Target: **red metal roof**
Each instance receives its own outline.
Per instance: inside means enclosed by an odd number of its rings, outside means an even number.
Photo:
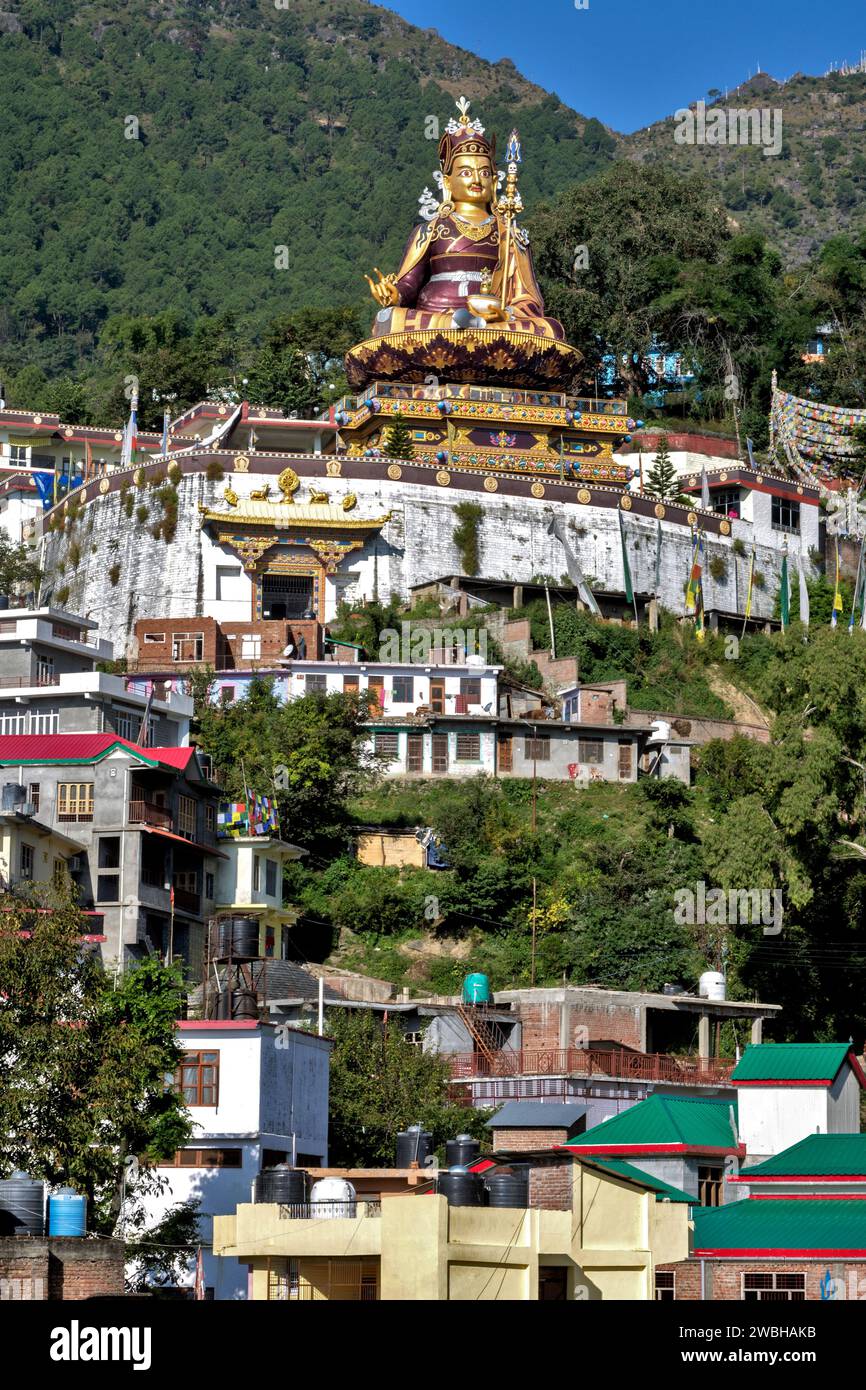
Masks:
[[[158,763],[176,770],[184,770],[195,750],[191,747],[177,748],[150,747],[142,748],[112,733],[77,733],[73,734],[0,736],[0,764],[31,763],[96,762],[117,746],[152,764]]]

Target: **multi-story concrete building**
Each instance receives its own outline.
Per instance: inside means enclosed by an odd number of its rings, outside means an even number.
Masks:
[[[112,662],[113,647],[96,636],[97,623],[51,606],[37,609],[0,609],[0,735],[78,733],[113,733],[135,743],[141,736],[143,719],[147,711],[148,725],[144,741],[154,746],[178,746],[187,742],[194,701],[184,691],[182,680],[134,683],[127,677],[98,670],[97,664]]]
[[[192,1200],[200,1202],[200,1237],[203,1250],[204,1280],[209,1296],[221,1301],[248,1297],[248,1270],[236,1259],[219,1259],[211,1250],[213,1217],[233,1212],[239,1203],[249,1202],[253,1183],[261,1169],[285,1162],[295,1165],[323,1166],[327,1163],[329,1058],[332,1041],[295,1028],[278,1028],[251,1020],[180,1021],[178,1039],[186,1054],[174,1080],[188,1107],[194,1127],[194,1137],[170,1161],[159,1165],[159,1175],[165,1182],[162,1192],[145,1200],[150,1225],[160,1220],[173,1205]],[[191,1289],[196,1274],[193,1260],[179,1286]]]
[[[225,857],[216,840],[216,823],[219,789],[208,781],[194,748],[136,747],[113,734],[79,734],[0,736],[0,767],[7,782],[26,789],[31,803],[37,798],[40,821],[75,842],[79,849],[69,866],[83,907],[102,914],[106,939],[102,954],[106,962],[123,964],[150,951],[183,957],[196,979],[200,973],[205,922],[216,905],[216,870]]]

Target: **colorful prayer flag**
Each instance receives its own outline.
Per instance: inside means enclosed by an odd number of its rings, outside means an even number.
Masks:
[[[695,536],[690,574],[686,595],[685,612],[687,616],[694,616],[697,610],[698,594],[701,582],[703,563],[703,533],[697,532]]]
[[[843,607],[840,589],[840,566],[838,538],[836,540],[836,566],[835,589],[832,614],[831,619],[831,627],[835,629],[838,624],[838,620],[841,615]]]

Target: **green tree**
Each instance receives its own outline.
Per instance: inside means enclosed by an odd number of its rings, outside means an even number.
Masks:
[[[388,429],[383,451],[387,457],[403,460],[411,460],[414,456],[414,444],[412,438],[412,432],[403,415],[399,413],[394,416]]]
[[[351,696],[313,692],[281,705],[269,681],[253,681],[245,698],[229,706],[216,706],[198,689],[198,743],[211,757],[221,785],[232,798],[244,799],[246,788],[276,795],[283,838],[307,847],[326,844],[345,830],[348,798],[363,788],[375,773],[376,763],[365,751],[364,721],[368,710]]]
[[[176,1023],[182,1009],[180,972],[149,958],[120,978],[116,988],[92,954],[81,947],[88,923],[75,905],[59,896],[34,892],[29,902],[8,897],[0,929],[0,1054],[0,1166],[6,1172],[18,1166],[52,1184],[67,1183],[88,1196],[91,1227],[106,1234],[116,1229],[125,1196],[134,1198],[137,1180],[127,1181],[127,1160],[139,1161],[142,1187],[150,1181],[148,1166],[168,1158],[191,1134],[189,1115],[178,1093],[165,1087],[165,1076],[175,1071],[183,1054],[176,1041]]]
[[[669,442],[667,436],[661,435],[653,463],[643,482],[643,490],[649,496],[672,501],[681,500],[678,476],[670,457]]]
[[[336,1043],[331,1054],[329,1104],[329,1160],[339,1167],[378,1167],[393,1166],[397,1133],[416,1121],[432,1133],[434,1146],[440,1148],[458,1133],[468,1132],[483,1140],[490,1135],[484,1126],[490,1112],[470,1109],[448,1100],[448,1061],[406,1041],[397,1024],[390,1020],[386,1024],[368,1013],[333,1010],[328,1014],[328,1031]]]
[[[20,598],[37,589],[42,577],[41,571],[34,552],[23,544],[16,544],[0,532],[0,594],[12,598]]]

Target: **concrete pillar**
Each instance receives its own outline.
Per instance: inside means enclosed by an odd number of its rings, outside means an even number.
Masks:
[[[751,1043],[759,1045],[762,1041],[762,1036],[763,1018],[759,1016],[752,1020],[750,1039]]]
[[[523,585],[514,585],[513,590],[512,607],[515,609],[519,609],[523,607],[524,600],[523,593]]]
[[[657,632],[659,627],[658,600],[654,595],[649,601],[647,608],[647,613],[649,628],[651,632]]]
[[[699,1018],[699,1054],[701,1058],[708,1058],[712,1055],[711,1048],[711,1021],[708,1013],[702,1012]]]

